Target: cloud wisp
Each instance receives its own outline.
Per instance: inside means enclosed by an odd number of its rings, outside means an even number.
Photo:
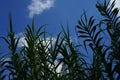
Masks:
[[[31,18],[35,15],[39,15],[40,14],[44,11],[48,9],[49,9],[54,6],[54,0],[32,0],[30,5],[28,5],[29,15],[30,19]]]
[[[120,11],[120,0],[116,0],[115,3],[115,4],[114,8],[118,8]],[[115,0],[110,0],[110,4],[113,4],[111,3]],[[118,16],[120,16],[120,12],[119,11]]]
[[[26,41],[24,36],[22,36],[22,38],[21,36],[18,44],[18,47],[28,46],[27,42]],[[52,44],[54,45],[56,41],[56,38],[49,38],[49,37],[45,39],[45,42],[44,39],[41,38],[42,41],[43,39],[43,44],[46,45],[50,43],[50,40],[52,40]],[[50,44],[48,47],[50,48]],[[18,34],[18,36],[19,36],[19,35]]]
[[[24,46],[28,46],[27,42],[26,42],[25,38],[22,33],[18,33],[20,34],[16,34],[16,38],[20,37],[19,43],[18,44],[18,48],[20,48]],[[62,62],[60,65],[59,62],[56,60],[54,63],[54,65],[50,63],[49,62],[49,66],[52,70],[53,66],[57,66],[59,63],[59,65],[56,70],[57,73],[60,73],[62,68]],[[47,37],[45,40],[47,41],[43,41],[43,45],[47,45],[51,42],[49,41],[52,40],[52,45],[54,45],[56,41],[56,38],[52,37],[54,38]],[[58,57],[62,57],[61,53],[60,55],[59,53]],[[48,48],[52,47],[50,46],[49,44]],[[42,38],[41,37],[41,39],[42,39]],[[44,39],[43,38],[43,40],[44,40]],[[48,49],[47,48],[47,50],[48,50]],[[7,60],[7,59],[6,58],[6,60]],[[51,65],[52,65],[52,66],[51,67]]]

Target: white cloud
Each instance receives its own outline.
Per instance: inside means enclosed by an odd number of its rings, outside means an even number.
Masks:
[[[35,15],[41,14],[44,10],[49,9],[52,7],[53,7],[54,3],[54,0],[32,0],[30,5],[28,5],[29,15],[30,19],[31,18]]]
[[[25,36],[24,38],[22,33],[20,33],[15,36],[18,37],[22,36],[19,41],[18,46],[19,47],[23,47],[24,45],[27,46],[27,41],[26,43]],[[56,38],[51,38],[47,37],[45,40],[44,42],[43,40],[43,44],[46,45],[50,43],[50,40],[52,40],[52,44],[54,45],[56,41]],[[50,64],[49,66],[51,69],[56,66],[58,65],[58,61],[57,60],[54,62],[54,66],[53,64]],[[62,68],[62,63],[60,64],[59,65],[56,70],[57,73],[60,73]],[[58,57],[62,57],[61,53],[60,55],[59,53]],[[48,47],[50,47],[49,45]],[[52,65],[52,66],[51,67],[51,65]]]
[[[114,8],[118,8],[120,11],[120,0],[116,0],[116,1],[115,4]],[[115,0],[111,0],[110,0],[110,4],[112,4],[113,1],[115,1]],[[120,17],[120,12],[118,14]]]
[[[21,32],[17,34],[15,34],[15,38],[20,38],[18,43],[18,47],[23,47],[25,44],[27,47],[27,41],[26,43],[25,37],[24,37],[22,32]]]
[[[27,46],[27,43],[24,36],[22,36],[22,38],[21,36],[18,44],[18,47],[23,47],[24,45]],[[46,41],[43,41],[43,44],[46,45],[50,43],[50,40],[52,40],[52,42],[53,46],[56,40],[56,38],[49,38],[49,37],[44,40]],[[19,37],[19,34],[16,36]],[[40,38],[43,40],[45,39]],[[50,47],[49,45],[48,47]]]
[[[23,47],[24,45],[27,46],[27,43],[24,37],[21,37],[18,44],[18,47]]]

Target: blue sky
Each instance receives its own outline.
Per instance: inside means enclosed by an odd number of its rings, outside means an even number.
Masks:
[[[46,28],[47,32],[51,33],[53,36],[54,38],[61,30],[61,23],[65,28],[67,23],[69,24],[70,32],[72,37],[76,36],[75,33],[75,27],[77,24],[77,22],[79,19],[84,10],[86,11],[88,16],[94,16],[98,21],[100,17],[99,14],[99,13],[95,6],[97,0],[1,0],[0,3],[0,36],[6,36],[9,30],[9,13],[13,14],[12,15],[13,23],[14,32],[15,30],[16,34],[18,34],[24,32],[25,28],[27,24],[31,24],[32,19],[34,16],[35,24],[36,28],[37,28],[42,25],[47,24],[49,25]],[[1,44],[4,41],[0,41]],[[117,0],[119,2],[120,4],[119,0]],[[112,1],[114,0],[110,0]],[[118,7],[118,4],[117,5]]]
[[[31,24],[32,17],[34,16],[36,27],[36,28],[41,25],[46,24],[48,24],[47,28],[46,28],[50,33],[55,34],[59,32],[61,28],[60,24],[66,25],[66,23],[68,23],[72,32],[73,32],[76,24],[77,24],[77,20],[78,20],[84,9],[89,15],[96,15],[97,17],[96,11],[97,11],[95,7],[96,0],[6,0],[1,0],[0,5],[0,35],[4,35],[8,32],[9,28],[9,22],[8,15],[10,11],[12,13],[13,23],[14,31],[15,29],[16,33],[19,33],[24,31],[26,24]],[[39,7],[39,11],[32,10],[30,12],[29,7],[29,6],[33,5],[31,6],[35,7],[32,9],[36,9],[38,6],[37,7],[33,6],[34,5],[39,2],[46,4],[47,2],[48,1],[49,1],[49,4],[45,6],[47,6],[42,9],[40,5]],[[30,15],[32,12],[33,11],[34,14],[32,14],[31,18]],[[36,14],[37,13],[39,14]]]
[[[99,14],[96,8],[95,9],[96,0],[0,0],[0,36],[7,36],[7,34],[9,31],[9,13],[13,14],[12,15],[13,25],[14,30],[16,33],[17,34],[24,32],[25,28],[27,24],[31,24],[32,18],[34,15],[35,25],[37,29],[40,25],[48,24],[48,26],[46,28],[47,32],[52,33],[54,38],[61,30],[61,24],[63,24],[65,28],[67,23],[69,24],[69,25],[71,36],[73,37],[77,36],[75,34],[75,27],[77,24],[77,19],[78,21],[80,17],[83,12],[84,9],[90,17],[91,16],[93,15],[97,18],[99,17],[98,14]],[[5,42],[1,41],[1,38],[0,41],[0,53],[1,51],[1,45],[2,47],[2,52],[7,53],[6,46]],[[23,39],[23,38],[21,40],[25,41]],[[22,45],[21,43],[20,45]]]
[[[48,26],[46,28],[47,32],[52,33],[54,38],[61,30],[61,24],[62,24],[66,27],[67,22],[69,25],[70,30],[71,34],[72,37],[76,36],[75,33],[75,27],[77,24],[77,19],[78,21],[84,9],[86,11],[88,16],[94,16],[98,21],[100,18],[99,13],[96,8],[95,5],[97,1],[98,0],[0,0],[0,36],[6,36],[9,30],[9,17],[8,17],[10,12],[11,12],[13,21],[13,25],[14,31],[18,34],[22,32],[24,32],[25,28],[27,24],[31,24],[31,22],[34,15],[35,25],[37,29],[40,25],[48,24]],[[119,7],[120,10],[119,3],[120,5],[120,0],[117,0],[117,4],[116,7]],[[3,41],[0,40],[0,45],[4,46]],[[114,0],[110,0],[112,1]]]

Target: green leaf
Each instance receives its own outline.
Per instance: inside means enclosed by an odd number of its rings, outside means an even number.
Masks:
[[[88,24],[89,28],[88,26],[89,29],[93,26],[95,19],[93,19],[93,15],[92,17],[90,17]]]
[[[12,24],[12,18],[10,13],[9,15],[9,19],[10,29],[10,33],[14,32],[13,31]]]
[[[91,36],[87,35],[78,35],[78,37],[85,38],[89,38]]]
[[[10,44],[9,40],[4,37],[0,37],[1,38],[9,45],[10,45]]]
[[[98,37],[99,37],[100,33],[104,30],[101,30],[99,31],[95,34],[93,38],[94,40],[94,42],[96,42]]]
[[[84,31],[80,30],[82,31],[78,31],[78,33],[83,34],[88,34],[88,32]]]
[[[87,47],[87,43],[91,44],[90,43],[93,41],[90,39],[85,39],[83,42],[85,49],[87,52],[88,53]]]
[[[95,43],[97,47],[99,46],[101,41],[103,38],[104,37],[100,37],[96,42],[97,43]]]

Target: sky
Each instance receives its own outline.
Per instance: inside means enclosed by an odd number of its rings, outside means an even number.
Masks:
[[[31,24],[31,22],[34,16],[34,18],[36,26],[36,28],[42,25],[47,24],[48,24],[47,28],[46,28],[50,33],[55,34],[59,32],[61,25],[61,24],[66,25],[68,23],[70,27],[74,28],[77,23],[77,21],[82,13],[84,9],[88,14],[93,15],[95,15],[97,10],[96,11],[95,5],[96,1],[94,0],[1,0],[0,5],[0,35],[6,34],[8,32],[9,28],[9,20],[8,16],[10,12],[12,15],[14,31],[18,33],[23,32],[25,28],[26,24]]]
[[[96,1],[97,0],[0,0],[0,36],[7,36],[7,34],[9,31],[9,14],[10,12],[12,16],[13,26],[13,30],[14,30],[16,35],[18,35],[25,31],[25,28],[27,24],[31,24],[33,17],[35,21],[35,27],[37,28],[42,25],[47,24],[49,25],[46,28],[47,32],[53,35],[54,38],[61,30],[61,24],[65,26],[63,27],[66,28],[67,23],[69,26],[71,36],[76,36],[75,33],[75,26],[77,25],[77,21],[78,21],[80,17],[83,12],[83,10],[86,11],[89,16],[90,16],[94,15],[97,19],[99,13],[96,14],[97,10],[95,7]],[[0,41],[0,51],[2,45],[3,52],[6,51],[6,46],[5,42],[1,41],[1,38]],[[23,40],[25,39],[21,38],[21,42],[19,45],[20,46],[24,45],[22,44],[21,44]]]
[[[9,31],[9,13],[11,13],[13,22],[13,28],[15,32],[16,35],[18,35],[25,31],[25,28],[27,24],[31,24],[33,17],[35,21],[35,27],[37,28],[42,25],[47,24],[48,24],[46,28],[47,32],[48,32],[53,35],[54,38],[61,30],[61,23],[66,28],[67,23],[69,26],[71,36],[73,37],[77,36],[75,34],[75,26],[77,25],[77,21],[78,21],[84,10],[85,11],[86,11],[88,16],[94,16],[98,21],[100,17],[100,16],[98,11],[95,6],[97,0],[0,0],[0,36],[7,36],[7,34]],[[120,0],[116,0],[116,4],[115,7],[118,7],[120,10]],[[0,50],[2,45],[3,47],[5,44],[1,40],[0,38]],[[111,0],[111,2],[113,1],[115,0]],[[19,44],[20,46],[23,44]],[[5,48],[1,48],[4,49],[5,52]],[[21,41],[23,39],[22,37]],[[120,13],[119,14],[120,16]]]
[[[65,28],[68,23],[70,31],[71,36],[76,36],[75,33],[75,27],[77,24],[78,19],[79,21],[81,14],[84,12],[82,11],[86,11],[88,16],[93,16],[97,19],[99,19],[100,18],[99,13],[95,6],[97,0],[0,0],[0,36],[6,36],[9,30],[9,13],[11,13],[12,14],[13,28],[16,33],[14,34],[19,34],[25,31],[25,28],[27,24],[31,24],[33,17],[35,21],[35,27],[37,28],[42,25],[47,24],[48,24],[46,28],[47,32],[53,35],[54,38],[61,30],[61,23]],[[117,0],[117,4],[116,7],[119,7],[120,0]],[[1,44],[3,42],[1,41],[0,41]],[[113,0],[111,0],[112,3]]]

